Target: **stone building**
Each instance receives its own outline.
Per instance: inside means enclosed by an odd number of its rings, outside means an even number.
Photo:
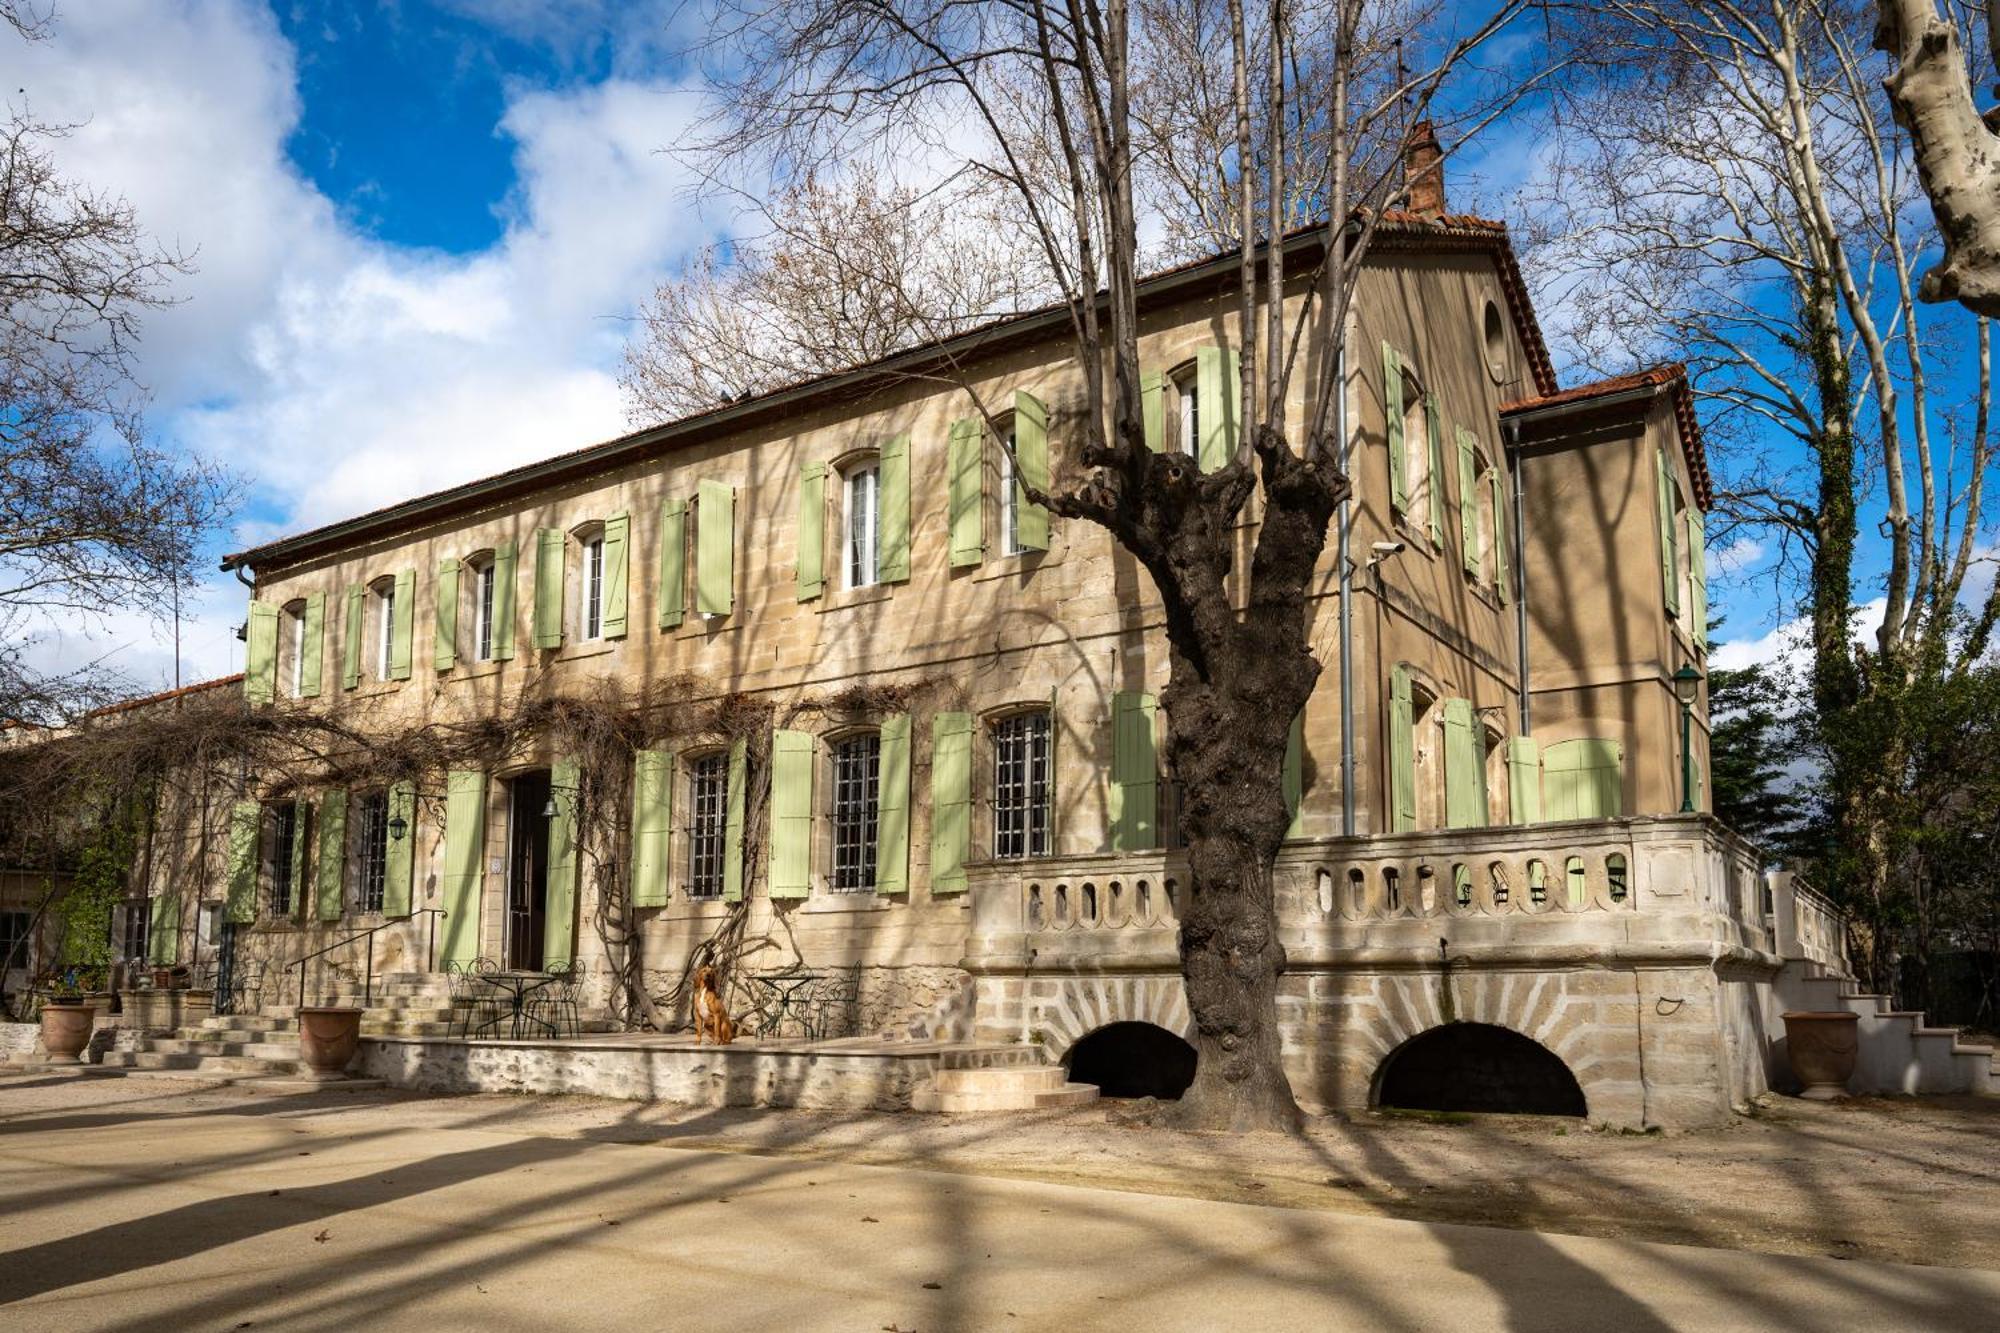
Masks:
[[[855,968],[844,1033],[1029,1045],[1072,1061],[1094,1037],[1190,1031],[1174,947],[1175,785],[1160,763],[1166,657],[1158,603],[1144,570],[1100,529],[1047,516],[1016,490],[994,432],[1009,432],[1024,471],[1063,472],[1080,392],[1063,311],[1052,309],[228,556],[251,589],[245,690],[255,707],[325,711],[377,735],[503,719],[555,698],[643,699],[668,721],[609,786],[550,744],[376,786],[273,796],[268,775],[245,774],[223,834],[185,841],[203,865],[156,923],[227,919],[233,948],[275,970],[374,925],[374,969],[431,971],[481,958],[533,969],[581,963],[614,1009],[621,978],[666,997],[704,943],[740,931],[742,968]],[[1287,1066],[1304,1101],[1366,1105],[1392,1076],[1419,1087],[1443,1060],[1487,1070],[1499,1099],[1581,1098],[1593,1116],[1634,1124],[1708,1120],[1764,1085],[1780,934],[1753,853],[1707,817],[1705,697],[1684,712],[1673,678],[1705,675],[1703,517],[1710,485],[1686,381],[1676,366],[1569,390],[1557,384],[1502,225],[1440,213],[1386,218],[1363,276],[1340,369],[1315,331],[1292,389],[1294,422],[1323,376],[1342,372],[1354,497],[1322,567],[1311,634],[1326,673],[1299,722],[1284,775],[1296,822],[1279,867]],[[1235,260],[1227,258],[1150,278],[1140,289],[1147,434],[1155,446],[1212,461],[1235,445]],[[1293,237],[1289,273],[1310,272],[1321,237]]]

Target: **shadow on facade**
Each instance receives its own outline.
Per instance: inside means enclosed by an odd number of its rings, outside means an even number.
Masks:
[[[1373,1100],[1377,1107],[1412,1110],[1550,1115],[1584,1117],[1587,1103],[1578,1082],[1562,1060],[1534,1040],[1506,1028],[1482,1023],[1454,1022],[1410,1038],[1386,1057],[1376,1075]]]
[[[1155,1024],[1138,1021],[1115,1022],[1085,1035],[1072,1047],[1064,1062],[1071,1082],[1097,1085],[1103,1097],[1178,1100],[1193,1081],[1197,1060],[1195,1049],[1181,1037]]]

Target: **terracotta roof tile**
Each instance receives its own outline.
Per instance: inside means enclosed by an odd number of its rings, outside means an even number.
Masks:
[[[1639,371],[1503,404],[1500,409],[1501,416],[1525,414],[1646,388],[1665,389],[1673,394],[1673,410],[1689,473],[1703,510],[1713,503],[1713,486],[1704,444],[1694,410],[1692,389],[1683,364],[1675,362],[1658,365]]]

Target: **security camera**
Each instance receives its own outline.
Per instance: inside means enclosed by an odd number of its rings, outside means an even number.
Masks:
[[[1401,541],[1377,541],[1372,544],[1372,550],[1376,558],[1380,559],[1399,554],[1405,550],[1405,544]]]

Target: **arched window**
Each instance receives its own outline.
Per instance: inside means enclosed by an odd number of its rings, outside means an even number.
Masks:
[[[394,647],[397,593],[396,580],[393,576],[383,576],[370,585],[370,613],[372,620],[369,632],[370,658],[377,679],[385,682],[394,678]]]
[[[1047,855],[1051,849],[1052,813],[1051,717],[1046,709],[1012,713],[992,723],[993,783],[991,806],[993,821],[993,855],[997,858],[1018,858]]]
[[[281,612],[279,643],[279,678],[283,681],[286,692],[292,698],[304,697],[306,645],[305,633],[307,604],[304,599],[298,599],[285,605]]]
[[[999,481],[997,502],[1002,556],[1020,555],[1024,549],[1020,540],[1020,511],[1023,498],[1016,484],[1014,452],[1016,445],[1016,428],[1014,414],[1010,413],[996,419],[996,435],[1005,445],[998,451]]]
[[[842,536],[842,562],[847,588],[861,588],[876,584],[879,578],[880,518],[880,468],[878,455],[870,454],[858,458],[841,468],[843,505]]]
[[[1411,526],[1421,530],[1431,524],[1433,497],[1431,422],[1425,389],[1414,368],[1406,363],[1402,366],[1401,386],[1402,402],[1393,406],[1400,412],[1403,424],[1402,441],[1406,499],[1404,514]]]
[[[587,642],[604,638],[606,555],[604,526],[594,522],[579,526],[573,533],[576,555],[577,639]]]
[[[497,571],[493,551],[484,551],[469,557],[464,563],[468,574],[466,594],[470,598],[471,612],[470,622],[471,630],[470,655],[474,661],[485,662],[494,660]]]

